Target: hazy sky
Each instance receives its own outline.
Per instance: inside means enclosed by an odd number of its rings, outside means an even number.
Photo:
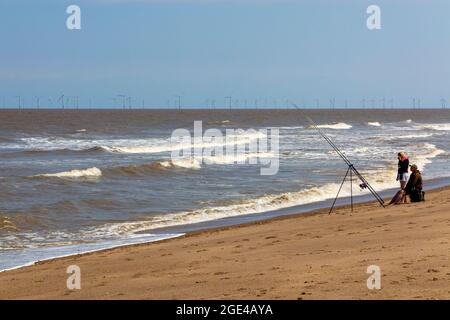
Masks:
[[[374,1],[356,0],[294,0],[278,1],[264,0],[72,0],[1,0],[0,5],[0,108],[4,98],[7,106],[17,106],[19,100],[14,96],[23,95],[27,106],[36,105],[34,96],[41,96],[43,106],[51,96],[54,106],[57,95],[80,96],[80,104],[87,105],[89,97],[95,106],[113,106],[115,95],[124,93],[133,97],[133,105],[140,106],[144,98],[146,105],[167,107],[174,105],[175,95],[182,95],[183,105],[204,107],[207,99],[215,99],[217,107],[226,105],[225,97],[231,95],[242,107],[245,99],[250,107],[258,100],[259,107],[265,104],[283,106],[287,98],[314,107],[318,98],[321,105],[328,107],[330,98],[336,97],[336,106],[343,105],[346,98],[350,106],[360,106],[363,98],[369,107],[373,99],[376,106],[382,106],[381,98],[395,98],[395,106],[411,106],[412,97],[421,98],[422,106],[440,106],[439,98],[445,97],[450,103],[450,1],[402,0]],[[66,27],[66,7],[71,4],[80,5],[82,12],[82,30],[69,31]],[[366,26],[366,9],[371,3],[381,6],[382,30],[369,31]],[[117,98],[116,106],[122,104]]]

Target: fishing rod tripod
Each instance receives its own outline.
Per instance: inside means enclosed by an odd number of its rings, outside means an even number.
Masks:
[[[346,181],[348,176],[350,176],[350,188],[351,209],[353,213],[353,176],[356,176],[361,182],[360,187],[363,189],[368,189],[381,206],[385,208],[385,203],[382,198],[369,183],[364,176],[359,173],[352,163],[346,156],[334,143],[317,125],[312,119],[303,112],[296,104],[292,103],[293,106],[302,113],[303,116],[311,123],[311,127],[315,129],[334,150],[348,166],[348,168],[337,194],[330,209],[329,214],[331,214],[334,208],[338,198],[343,186]]]
[[[350,176],[350,193],[351,205],[351,211],[353,212],[354,207],[353,204],[353,173],[354,167],[351,163],[351,165],[349,165],[345,175],[340,186],[336,196],[330,209],[329,214],[331,214],[333,210],[338,198],[343,186],[346,181],[348,176]]]

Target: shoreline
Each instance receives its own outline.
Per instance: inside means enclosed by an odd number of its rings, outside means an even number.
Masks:
[[[239,215],[207,221],[181,225],[153,229],[139,232],[130,237],[119,239],[83,244],[79,244],[57,247],[50,247],[38,249],[38,251],[44,252],[43,258],[37,260],[27,261],[22,264],[11,266],[0,270],[0,274],[10,271],[28,267],[49,261],[68,257],[77,256],[130,246],[154,243],[198,233],[231,228],[261,223],[267,221],[276,220],[284,218],[294,218],[297,216],[305,216],[323,213],[328,210],[331,206],[333,199],[328,199],[316,202],[257,213]],[[427,191],[429,192],[450,187],[450,177],[446,177],[439,179],[433,179],[429,181]],[[354,205],[376,203],[371,194],[354,196]],[[335,209],[350,208],[350,204],[339,204],[343,202],[349,203],[349,197],[343,197],[338,199]],[[396,189],[386,189],[379,192],[382,198],[386,198],[394,194]],[[62,253],[51,255],[44,253],[49,251],[60,252]],[[37,249],[30,249],[34,252]]]
[[[301,240],[293,246],[287,245],[286,251],[291,251],[302,247],[303,242],[317,245],[314,251],[330,251],[337,254],[342,250],[351,250],[353,243],[353,234],[361,234],[365,224],[370,224],[372,218],[360,220],[371,214],[382,215],[389,220],[396,219],[389,212],[401,213],[399,219],[404,216],[408,219],[406,226],[413,226],[417,223],[412,220],[416,214],[422,217],[426,212],[438,207],[439,216],[447,225],[434,226],[440,231],[428,236],[427,241],[432,241],[434,237],[444,237],[446,241],[440,239],[440,247],[444,246],[445,259],[448,260],[448,237],[450,229],[445,208],[450,207],[447,200],[450,191],[450,187],[446,187],[427,192],[427,201],[423,203],[396,206],[385,209],[378,208],[378,204],[372,201],[356,205],[354,214],[348,212],[349,205],[337,207],[335,213],[329,216],[326,208],[307,213],[279,216],[268,220],[254,221],[243,224],[204,230],[193,231],[179,237],[147,243],[133,244],[43,261],[37,263],[33,265],[0,273],[0,299],[30,298],[57,299],[71,298],[82,299],[101,299],[116,298],[120,299],[141,298],[159,299],[172,298],[182,299],[227,298],[251,298],[255,299],[270,298],[276,299],[281,298],[289,299],[302,298],[346,298],[355,297],[336,293],[330,296],[326,295],[326,291],[312,292],[294,297],[289,294],[285,294],[267,296],[269,289],[264,289],[265,294],[260,295],[249,293],[242,295],[245,291],[241,287],[233,294],[218,296],[215,288],[223,282],[229,282],[232,278],[226,277],[217,283],[218,276],[229,274],[231,269],[235,268],[234,264],[224,266],[221,262],[224,258],[218,254],[219,247],[226,247],[230,251],[226,256],[230,258],[239,251],[240,259],[247,260],[253,257],[251,265],[243,270],[234,270],[234,281],[253,268],[261,269],[261,255],[254,256],[252,250],[263,250],[265,256],[277,255],[278,250],[273,250],[272,246],[283,246],[283,242],[279,240],[270,240],[286,237],[291,231],[292,225],[296,222],[301,222],[300,229],[309,227],[323,234],[319,237],[306,231],[300,235]],[[224,268],[224,271],[210,272],[204,270],[211,281],[216,280],[214,285],[195,293],[188,292],[181,290],[178,296],[176,286],[170,274],[185,275],[182,282],[193,280],[195,285],[201,284],[204,277],[192,276],[192,269],[197,265],[200,269],[207,268],[197,261],[213,265],[210,271],[219,268]],[[83,265],[87,264],[91,271],[87,271],[93,281],[86,285],[88,289],[76,291],[70,291],[64,288],[66,280],[65,267],[70,264],[80,264],[81,270],[86,269]],[[352,230],[346,235],[339,237],[335,234],[337,243],[341,241],[348,244],[343,248],[333,248],[333,242],[321,243],[323,238],[328,236],[325,229],[332,229],[337,226],[322,224],[324,219],[339,223],[338,217],[358,225],[358,230]],[[149,287],[160,285],[164,292],[149,294],[143,289],[136,289],[134,284],[129,287],[126,283],[135,283],[133,276],[145,275],[145,265],[162,264],[165,268],[158,271],[158,279],[150,273]],[[113,276],[128,274],[128,281],[120,286],[121,292],[119,296],[111,296],[106,292],[112,292],[117,284],[100,281],[105,288],[112,287],[106,291],[95,289],[101,269],[107,268],[110,263],[116,267],[111,271]],[[289,260],[285,261],[280,260],[271,272],[264,273],[265,283],[273,284],[273,278],[279,277],[279,270],[286,268],[286,264],[290,265]],[[431,270],[445,269],[444,272],[438,271],[439,275],[449,278],[450,270],[448,266],[436,261],[432,263],[426,263],[430,266],[425,272],[425,276]],[[404,237],[414,239],[417,234],[401,229],[397,234],[388,234],[402,243],[402,253],[408,244],[404,242]],[[421,295],[425,298],[450,298],[450,286],[443,286],[442,290],[429,297]],[[390,298],[366,288],[363,296],[356,296],[356,298]],[[274,234],[266,237],[256,239],[250,236],[260,229]],[[38,283],[37,287],[31,286],[30,290],[20,291],[21,285],[25,285],[27,281]],[[188,265],[181,269],[177,264],[163,261],[171,258]],[[308,256],[301,260],[305,266],[314,264],[314,253],[309,261]],[[367,236],[377,243],[386,243],[386,237],[379,237],[373,238],[369,233]],[[360,288],[367,276],[363,269],[358,276]],[[58,274],[59,282],[51,281],[48,272]],[[246,245],[250,245],[249,250],[243,256],[240,248]],[[414,296],[400,294],[398,298],[420,298],[418,294]],[[326,259],[325,265],[333,265],[335,259]],[[126,268],[122,266],[125,262],[132,263],[132,268]],[[389,248],[396,241],[383,244],[382,247]],[[190,251],[196,258],[186,254],[183,249]],[[214,250],[214,255],[201,253]],[[235,281],[231,287],[239,286],[239,281]],[[409,248],[415,255],[418,248]],[[145,260],[140,262],[132,262],[141,257]],[[376,261],[384,254],[378,252]],[[431,227],[427,224],[422,226],[425,230]],[[337,228],[345,231],[345,224]],[[166,255],[158,255],[163,248]],[[315,282],[323,282],[319,275]],[[429,219],[434,219],[430,214],[424,216]],[[152,253],[150,259],[146,258],[148,252]],[[441,280],[433,276],[433,282]],[[257,242],[267,243],[260,247]],[[435,250],[436,246],[429,249],[421,248],[425,250]],[[292,239],[285,239],[289,242],[297,242]],[[233,246],[237,242],[241,242],[240,246]],[[222,238],[214,244],[211,242]],[[389,227],[383,230],[388,233]],[[340,256],[336,261],[344,259]],[[411,276],[416,280],[420,277]],[[43,285],[43,291],[38,290]],[[424,285],[424,292],[428,291]],[[239,264],[239,259],[234,262]],[[288,272],[287,276],[293,276]],[[14,282],[14,288],[11,287]],[[333,287],[339,284],[335,283]]]

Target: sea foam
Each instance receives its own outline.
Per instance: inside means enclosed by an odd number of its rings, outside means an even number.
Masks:
[[[352,128],[352,125],[351,125],[344,123],[337,123],[335,124],[327,124],[317,125],[318,128],[330,129],[337,130],[347,130]]]
[[[91,167],[93,168],[83,169],[76,169],[68,171],[61,172],[55,173],[40,174],[33,177],[46,177],[67,178],[72,178],[93,177],[100,177],[102,174],[101,170],[95,167]]]

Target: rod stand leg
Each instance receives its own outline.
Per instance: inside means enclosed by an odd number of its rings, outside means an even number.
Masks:
[[[350,165],[343,179],[337,194],[330,209],[329,214],[331,214],[333,210],[340,193],[343,186],[347,178],[347,177],[351,171],[351,167]]]

